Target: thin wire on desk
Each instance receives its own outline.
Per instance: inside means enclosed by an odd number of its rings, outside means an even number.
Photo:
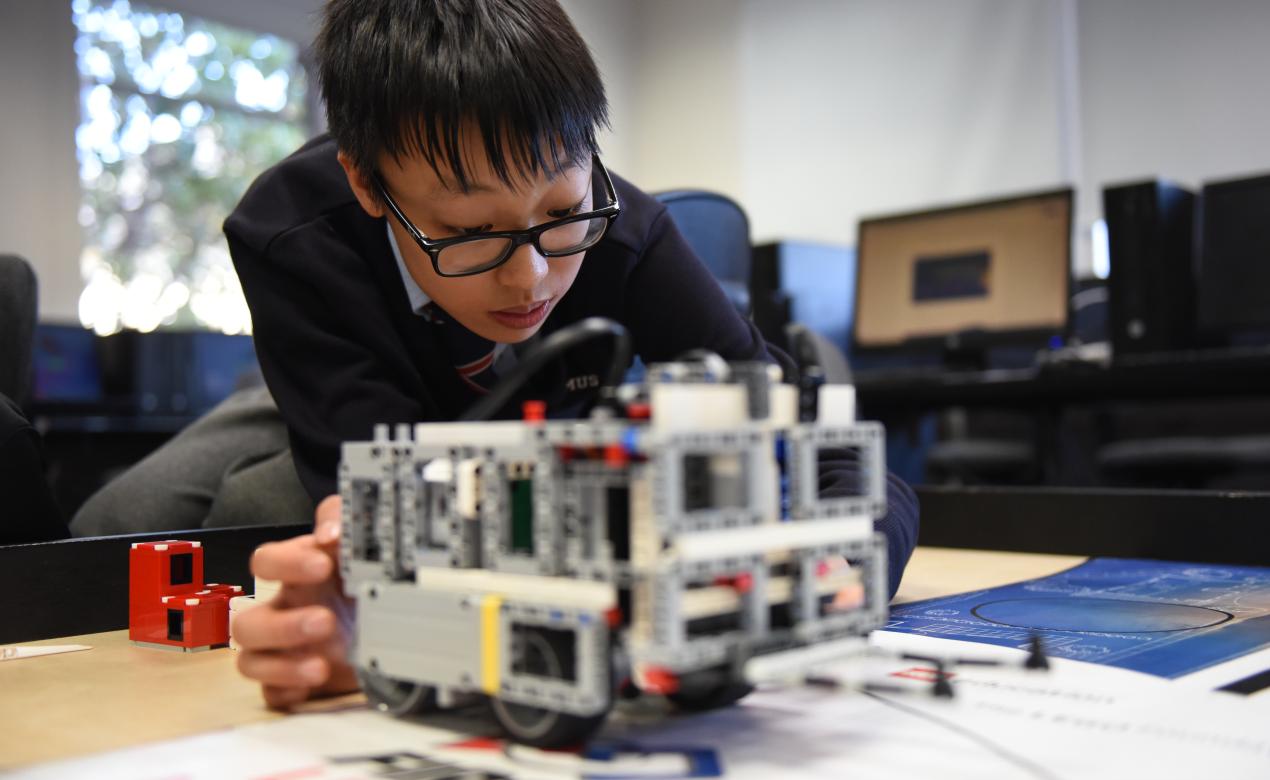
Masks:
[[[981,735],[950,721],[908,706],[869,691],[861,691],[862,694],[888,706],[934,723],[964,736],[1005,760],[1022,768],[1039,778],[1046,780],[1062,780],[1058,776],[1044,767],[1012,752]]]

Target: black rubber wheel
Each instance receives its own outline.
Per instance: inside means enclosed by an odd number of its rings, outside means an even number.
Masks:
[[[698,712],[716,709],[732,705],[753,691],[754,687],[747,683],[735,681],[727,671],[722,669],[713,669],[685,675],[680,680],[680,688],[676,693],[667,694],[666,698],[682,711]]]
[[[357,669],[357,676],[362,689],[371,705],[378,710],[399,717],[425,713],[436,709],[436,692],[434,687],[406,681],[390,678],[371,670]]]
[[[550,749],[569,747],[582,744],[604,723],[611,705],[605,707],[596,715],[580,716],[528,705],[513,703],[492,696],[489,700],[492,715],[511,741],[531,746]],[[562,640],[556,635],[527,629],[524,633],[525,649],[524,667],[527,673],[555,679],[564,679],[560,650],[555,645]]]

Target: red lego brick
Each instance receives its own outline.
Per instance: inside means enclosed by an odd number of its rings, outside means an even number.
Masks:
[[[673,672],[663,667],[657,666],[650,666],[644,670],[642,687],[647,692],[665,695],[676,693],[679,689],[680,685],[679,677]]]
[[[200,542],[171,540],[164,542],[134,544],[130,551],[129,638],[134,641],[191,649],[223,645],[228,642],[229,599],[243,594],[242,587],[215,583],[205,586],[203,582],[203,550]]]
[[[229,598],[240,596],[244,594],[242,586],[213,583],[208,583],[200,593],[201,594],[205,592]]]
[[[185,621],[183,646],[189,648],[211,647],[228,644],[228,625],[229,615],[227,598],[221,597],[212,599],[200,598],[188,598],[184,600]]]

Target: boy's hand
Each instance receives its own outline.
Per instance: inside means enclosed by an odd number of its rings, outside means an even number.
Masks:
[[[244,676],[260,681],[267,706],[283,709],[315,696],[337,694],[356,690],[359,684],[346,656],[354,614],[352,601],[344,597],[338,570],[341,506],[340,496],[329,496],[317,506],[314,533],[259,546],[250,562],[253,575],[282,583],[276,597],[235,617],[234,636],[239,645],[238,668]]]

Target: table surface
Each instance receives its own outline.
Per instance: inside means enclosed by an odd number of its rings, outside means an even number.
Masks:
[[[92,650],[0,662],[0,769],[176,738],[281,717],[265,708],[257,685],[237,674],[234,651],[224,649],[189,654],[133,646],[125,630],[31,642],[24,645],[87,644]],[[1081,563],[1083,557],[943,549],[918,547],[907,569],[896,602],[911,601],[999,585],[1051,574]],[[306,712],[346,706],[362,695],[352,695],[309,704]]]

